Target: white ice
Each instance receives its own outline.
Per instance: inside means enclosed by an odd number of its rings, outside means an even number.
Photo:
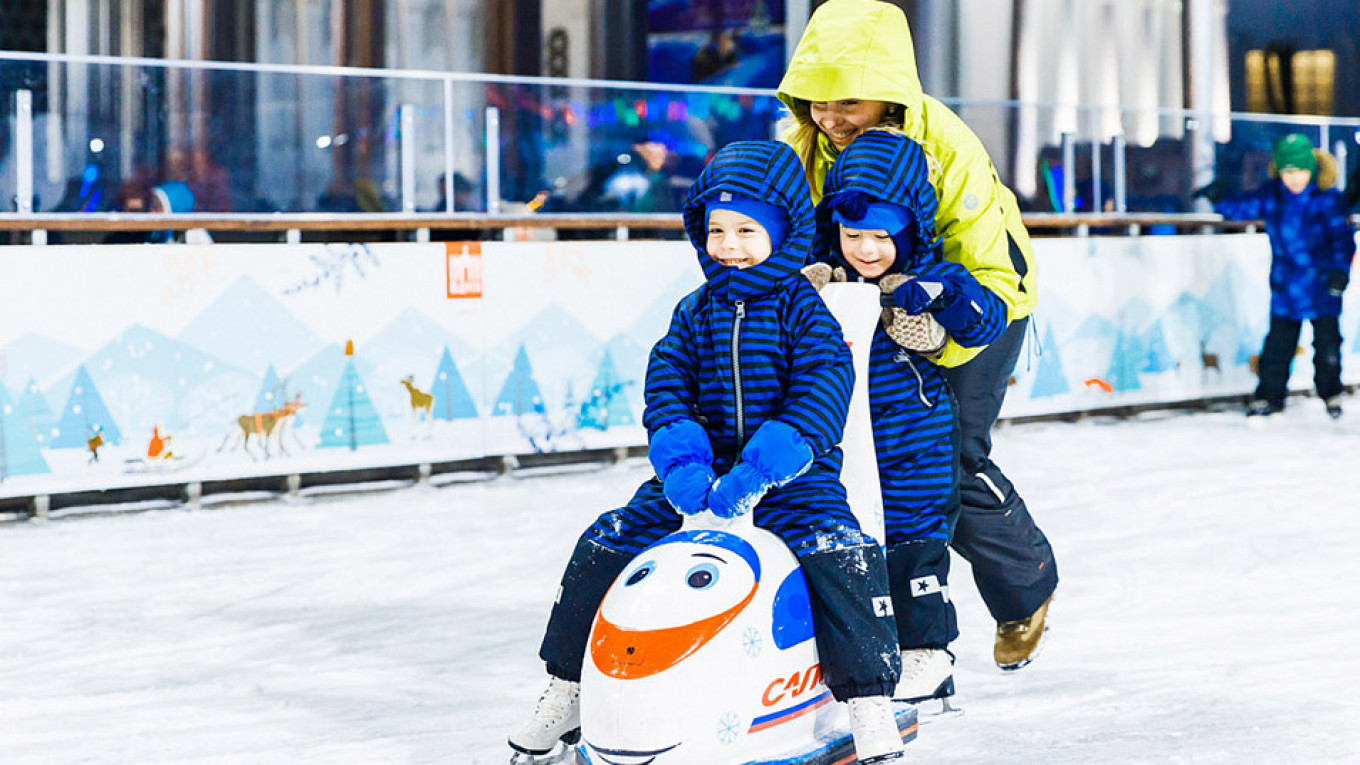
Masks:
[[[577,534],[597,512],[624,501],[649,471],[641,461],[608,468],[392,491],[0,525],[0,763],[502,763],[508,759],[503,736],[532,705],[544,681],[536,649],[556,583]],[[1057,552],[1062,577],[1044,655],[1028,668],[1006,675],[991,664],[992,625],[960,561],[953,578],[961,625],[956,676],[963,717],[932,722],[909,747],[912,763],[1226,763],[1360,763],[1360,399],[1343,422],[1329,422],[1315,398],[1295,402],[1281,420],[1253,430],[1238,412],[1005,426],[996,431],[996,457],[1018,484]]]

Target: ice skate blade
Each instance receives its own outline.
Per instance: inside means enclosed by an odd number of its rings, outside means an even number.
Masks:
[[[918,719],[921,724],[929,724],[941,720],[957,718],[964,714],[964,710],[953,705],[949,697],[924,700],[915,705],[918,712]]]
[[[581,734],[580,729],[576,728],[562,735],[558,742],[552,749],[539,752],[524,749],[511,742],[507,742],[513,751],[509,765],[552,765],[571,762],[574,756],[575,745],[580,741]]]
[[[575,762],[575,746],[566,745],[544,754],[533,754],[517,751],[513,753],[509,761],[509,765],[566,765]]]
[[[918,704],[936,699],[946,700],[955,693],[954,681],[951,675],[944,680],[929,694],[920,696],[903,698],[896,697],[892,698],[894,702],[911,704]]]

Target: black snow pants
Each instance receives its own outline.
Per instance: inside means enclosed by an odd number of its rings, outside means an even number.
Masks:
[[[1302,321],[1272,314],[1269,329],[1258,364],[1259,382],[1254,398],[1265,401],[1283,409],[1292,362],[1302,328]],[[1340,394],[1343,390],[1340,358],[1342,341],[1338,317],[1321,317],[1312,319],[1314,358],[1314,381],[1318,397],[1324,400]]]
[[[1032,519],[1025,503],[1007,477],[991,459],[991,429],[998,416],[1030,321],[1026,318],[1012,323],[1001,337],[968,363],[945,371],[958,403],[961,444],[960,501],[956,519],[951,519],[951,547],[971,564],[975,583],[985,604],[997,622],[1020,620],[1032,615],[1052,594],[1058,582],[1057,564],[1049,541]]]

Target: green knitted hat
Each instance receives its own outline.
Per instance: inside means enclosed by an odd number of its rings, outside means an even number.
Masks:
[[[1306,170],[1312,173],[1316,173],[1317,163],[1313,151],[1313,147],[1309,139],[1303,134],[1294,133],[1286,136],[1278,141],[1273,148],[1273,161],[1279,173],[1289,170]]]

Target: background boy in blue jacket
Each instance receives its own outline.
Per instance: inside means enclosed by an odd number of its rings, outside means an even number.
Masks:
[[[813,254],[826,273],[879,285],[889,308],[875,331],[870,356],[869,398],[884,512],[888,566],[902,660],[901,680],[893,698],[904,702],[947,697],[954,693],[950,644],[958,635],[955,611],[948,593],[950,515],[957,485],[956,409],[943,370],[930,360],[950,336],[963,348],[983,347],[992,342],[1006,329],[1007,308],[994,293],[982,287],[963,265],[945,261],[935,227],[937,201],[922,147],[903,135],[882,130],[866,131],[840,153],[827,175],[822,200],[817,209],[817,236]],[[906,325],[924,322],[941,331],[913,338]],[[814,266],[807,270],[815,285],[819,281]]]
[[[684,211],[685,229],[694,245],[707,282],[678,303],[667,334],[652,348],[646,376],[644,424],[649,432],[649,457],[657,475],[643,484],[626,506],[603,514],[580,538],[564,575],[540,651],[552,678],[532,717],[508,738],[512,749],[542,755],[579,726],[579,679],[592,620],[611,583],[636,554],[681,526],[682,515],[710,510],[723,518],[754,512],[754,524],[780,536],[798,559],[807,582],[822,674],[835,699],[849,702],[858,761],[884,762],[902,757],[902,744],[889,699],[898,679],[900,663],[892,615],[875,608],[888,594],[887,572],[880,544],[860,531],[840,480],[842,437],[854,375],[850,354],[839,325],[801,273],[814,232],[812,207],[798,158],[785,144],[767,141],[731,143],[716,155],[694,183]]]
[[[1355,252],[1354,230],[1345,215],[1342,197],[1332,186],[1336,168],[1329,154],[1315,150],[1306,135],[1292,133],[1274,144],[1273,167],[1279,176],[1252,191],[1232,196],[1217,203],[1216,209],[1229,219],[1264,219],[1273,254],[1270,272],[1271,322],[1259,361],[1259,382],[1247,416],[1271,415],[1283,411],[1292,361],[1304,319],[1311,322],[1314,338],[1314,380],[1317,392],[1333,419],[1341,416],[1341,337],[1339,324],[1343,292],[1348,283],[1351,262]]]

